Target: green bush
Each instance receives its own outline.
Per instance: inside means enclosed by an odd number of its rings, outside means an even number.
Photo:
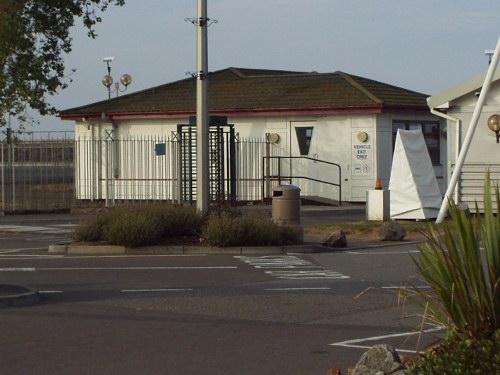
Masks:
[[[203,217],[194,209],[190,207],[160,206],[146,206],[121,206],[105,211],[82,223],[75,229],[74,238],[79,241],[104,241],[110,244],[135,247],[155,244],[162,240],[170,240],[189,235],[200,233],[203,223]]]
[[[168,206],[166,207],[158,208],[158,215],[163,224],[163,237],[166,238],[176,237],[199,234],[203,226],[204,220],[203,215],[199,214],[196,208],[180,206]]]
[[[203,230],[202,235],[205,242],[209,245],[222,247],[233,246],[265,246],[295,244],[301,242],[301,235],[296,229],[288,227],[280,227],[267,218],[248,216],[236,216],[232,213],[220,212],[210,216],[206,225]]]
[[[163,232],[162,222],[159,219],[159,215],[152,214],[157,210],[145,209],[122,209],[116,211],[111,220],[107,222],[103,229],[103,240],[110,244],[126,246],[131,247],[135,247],[149,245],[157,243],[161,239]]]
[[[453,334],[446,338],[443,343],[424,355],[420,361],[409,371],[409,374],[416,375],[455,375],[459,374],[472,375],[500,374],[500,330],[496,330],[490,338],[483,338],[475,341],[464,335]]]
[[[76,226],[73,234],[73,238],[77,241],[99,241],[103,240],[103,231],[104,227],[109,220],[109,219],[105,213],[101,213],[94,217],[86,219],[77,226]]]

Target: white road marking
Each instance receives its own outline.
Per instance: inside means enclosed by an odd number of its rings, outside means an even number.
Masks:
[[[47,250],[47,247],[35,247],[31,248],[24,248],[8,249],[0,250],[0,254],[13,253],[24,251],[37,250]]]
[[[418,253],[421,251],[417,250],[409,250],[405,251],[356,251],[346,251],[343,253],[354,255],[386,255],[401,254]]]
[[[327,270],[308,270],[302,271],[298,270],[286,271],[274,270],[272,271],[266,271],[265,273],[276,278],[283,279],[296,280],[300,279],[301,280],[328,279],[346,279],[351,278],[338,272]]]
[[[424,333],[431,333],[440,331],[444,329],[444,327],[438,327],[430,329],[416,332],[415,331],[379,336],[370,337],[358,339],[348,340],[340,342],[329,344],[331,346],[336,346],[352,348],[369,349],[373,346],[361,345],[356,345],[359,343],[369,341],[373,341],[391,338],[409,336],[418,335]],[[402,352],[415,353],[415,350],[397,349],[395,351]]]
[[[136,293],[155,292],[176,292],[193,291],[193,289],[185,289],[165,288],[160,288],[158,289],[124,289],[120,291],[123,293]]]
[[[409,289],[407,288],[414,289],[412,288],[421,289],[428,289],[432,288],[428,285],[424,285],[420,286],[410,287],[399,286],[401,287],[395,286],[383,286],[382,289],[397,289],[395,290],[404,289]]]
[[[139,255],[89,255],[75,256],[71,256],[70,259],[88,259],[117,258],[134,258],[157,257],[206,257],[208,254],[141,254]]]
[[[279,279],[298,280],[337,279],[346,279],[350,277],[338,272],[327,270],[306,260],[302,259],[297,256],[289,255],[283,256],[236,256],[234,257],[257,269],[266,269],[265,273],[271,276]]]
[[[269,256],[255,257],[238,256],[235,257],[246,263],[258,269],[273,268],[318,268],[320,267],[308,261],[299,258],[295,256]]]
[[[160,270],[215,270],[236,269],[239,267],[235,266],[202,266],[198,267],[193,266],[189,267],[53,267],[41,268],[31,267],[9,268],[0,268],[0,272],[26,272],[49,271],[90,271],[113,270],[119,271],[122,270],[153,270],[151,271]]]
[[[331,288],[329,287],[309,287],[311,288],[303,287],[292,287],[288,288],[269,288],[264,290],[269,291],[304,291],[323,290],[331,290]]]
[[[16,225],[0,225],[0,232],[33,232],[61,234],[62,233],[71,233],[73,228],[63,228],[68,226],[69,225],[65,225],[43,226],[38,226]],[[57,228],[59,227],[64,227],[62,228]]]
[[[39,293],[46,294],[57,294],[64,293],[64,291],[60,290],[40,290]]]

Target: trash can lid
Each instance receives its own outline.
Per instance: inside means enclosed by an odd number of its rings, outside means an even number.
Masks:
[[[273,188],[273,197],[278,197],[280,196],[290,198],[296,198],[300,197],[300,193],[301,189],[298,187],[294,185],[280,185]]]

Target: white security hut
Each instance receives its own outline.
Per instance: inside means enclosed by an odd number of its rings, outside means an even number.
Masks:
[[[374,188],[377,178],[388,188],[394,143],[398,129],[421,129],[430,155],[437,180],[441,184],[446,172],[446,144],[442,127],[443,119],[429,112],[426,101],[427,95],[343,72],[325,73],[229,68],[209,74],[210,113],[213,117],[214,139],[222,140],[223,135],[234,131],[235,144],[225,149],[227,142],[217,141],[212,147],[214,154],[227,156],[234,151],[234,161],[214,162],[214,178],[221,178],[212,195],[234,193],[237,200],[260,200],[276,183],[291,183],[300,187],[302,196],[317,200],[361,202],[366,201],[366,191]],[[195,182],[195,176],[185,172],[191,156],[183,142],[190,138],[189,118],[196,113],[196,78],[189,78],[108,100],[62,111],[60,118],[75,121],[76,136],[81,148],[77,150],[77,194],[79,199],[103,199],[110,196],[117,199],[175,199],[184,195]],[[146,138],[154,139],[150,145],[135,143]]]

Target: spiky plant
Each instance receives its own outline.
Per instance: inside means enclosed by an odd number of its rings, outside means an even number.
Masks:
[[[460,209],[451,200],[449,205],[451,219],[442,225],[442,233],[434,224],[429,227],[428,240],[420,246],[419,256],[414,261],[419,273],[432,291],[416,288],[405,289],[404,293],[411,301],[424,308],[435,322],[446,327],[449,333],[455,332],[475,340],[491,337],[499,327],[500,317],[500,217],[495,213],[500,213],[500,199],[498,185],[494,186],[495,203],[492,198],[490,175],[488,171],[485,176],[484,199],[484,215],[476,214],[475,217]],[[480,211],[476,202],[476,212]]]

